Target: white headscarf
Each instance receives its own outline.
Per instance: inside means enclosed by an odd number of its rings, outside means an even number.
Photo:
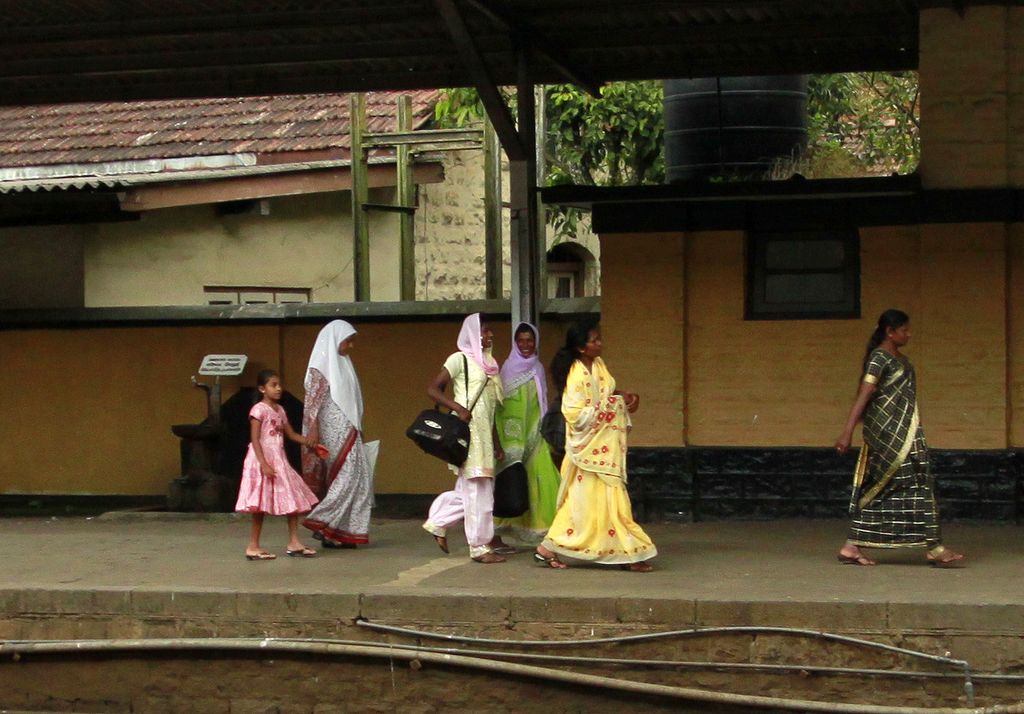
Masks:
[[[307,391],[312,388],[310,370],[317,369],[328,381],[332,399],[356,429],[360,430],[363,413],[363,401],[359,382],[351,359],[347,356],[338,355],[338,347],[342,342],[356,333],[355,327],[343,320],[335,320],[324,326],[318,335],[308,363],[305,385]]]
[[[481,321],[479,313],[474,313],[465,318],[460,331],[457,342],[458,349],[485,371],[488,376],[496,376],[499,372],[499,366],[491,354],[491,349],[484,350],[481,343]]]

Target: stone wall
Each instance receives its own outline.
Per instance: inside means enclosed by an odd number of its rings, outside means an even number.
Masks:
[[[447,300],[484,298],[486,287],[484,224],[484,186],[483,155],[481,151],[446,152],[443,158],[445,181],[439,184],[426,184],[419,187],[419,206],[415,219],[417,300]],[[594,256],[595,261],[586,277],[588,295],[599,294],[600,246],[598,238],[590,229],[589,216],[585,216],[576,235],[568,239],[577,242]],[[511,267],[509,210],[505,207],[502,212],[503,262],[503,296],[508,299],[511,294]],[[509,200],[508,163],[503,160],[502,183],[503,203]],[[548,250],[559,239],[549,226],[546,241]]]

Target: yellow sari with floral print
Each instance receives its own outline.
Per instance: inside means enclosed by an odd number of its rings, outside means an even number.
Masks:
[[[590,371],[578,359],[572,366],[562,398],[562,412],[566,422],[566,457],[563,462],[557,513],[542,545],[553,552],[567,557],[607,564],[628,564],[650,559],[657,554],[656,548],[645,532],[633,519],[626,485],[627,475],[626,462],[629,421],[624,399],[615,393],[615,381],[601,358],[595,358]]]

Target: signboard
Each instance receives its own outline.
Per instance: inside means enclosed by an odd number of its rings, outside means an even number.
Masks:
[[[204,375],[227,376],[235,376],[241,374],[247,362],[247,355],[215,354],[211,354],[204,357],[199,370],[199,374]]]

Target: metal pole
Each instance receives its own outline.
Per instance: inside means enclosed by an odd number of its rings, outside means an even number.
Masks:
[[[517,106],[518,131],[521,145],[525,149],[523,159],[510,161],[510,192],[512,220],[511,236],[512,240],[513,281],[512,310],[513,323],[525,321],[536,324],[539,313],[539,276],[537,207],[538,203],[536,187],[535,116],[534,87],[528,75],[528,60],[525,46],[520,46],[518,52]]]

